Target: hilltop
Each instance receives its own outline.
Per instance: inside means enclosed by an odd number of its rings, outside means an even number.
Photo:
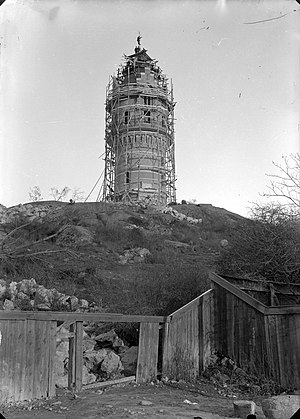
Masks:
[[[241,216],[220,208],[207,204],[190,204],[174,205],[163,208],[105,203],[77,203],[73,204],[53,201],[43,201],[30,203],[0,210],[0,237],[2,241],[1,266],[0,277],[8,282],[34,278],[36,282],[48,288],[55,288],[60,292],[93,301],[102,310],[114,312],[149,314],[168,314],[186,303],[209,287],[207,275],[209,271],[213,270],[221,248],[228,245],[232,237],[248,220]]]

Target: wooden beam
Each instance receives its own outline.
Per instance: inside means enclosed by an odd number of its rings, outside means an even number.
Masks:
[[[0,310],[0,320],[50,320],[72,322],[80,321],[81,322],[89,321],[98,322],[113,322],[136,323],[144,322],[149,323],[163,323],[167,321],[167,316],[154,316],[132,315],[127,315],[116,313],[91,313],[69,312],[44,312],[22,311],[4,311]]]
[[[276,315],[295,314],[300,314],[300,305],[296,306],[288,306],[280,305],[282,306],[268,307],[267,306],[266,315]]]
[[[274,315],[295,314],[300,314],[300,305],[282,306],[269,307],[260,302],[232,284],[220,276],[215,273],[209,273],[209,278],[210,276],[211,281],[217,284],[245,302],[251,306],[255,308],[263,314],[268,315]]]
[[[105,381],[101,382],[97,382],[85,385],[84,385],[82,389],[84,390],[88,389],[105,387],[120,384],[134,381],[136,380],[136,376],[131,376],[127,377],[123,377],[118,379]]]
[[[193,308],[193,306],[199,304],[199,300],[204,296],[211,291],[210,289],[205,292],[188,303],[186,304],[182,307],[178,309],[167,317],[171,318],[170,319],[171,322],[172,320],[172,319],[181,315]]]
[[[267,306],[266,306],[244,292],[223,278],[215,273],[209,273],[209,277],[211,281],[217,284],[228,291],[232,294],[239,298],[262,313],[265,314],[265,313]]]

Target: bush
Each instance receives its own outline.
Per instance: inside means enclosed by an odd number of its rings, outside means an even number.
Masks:
[[[230,240],[231,245],[223,249],[218,264],[218,271],[222,274],[258,278],[264,278],[271,281],[284,281],[288,283],[294,283],[299,282],[300,272],[300,237],[299,222],[282,211],[281,207],[272,206],[268,207],[261,207],[255,208],[254,215],[252,222],[245,224],[244,229],[240,231]]]

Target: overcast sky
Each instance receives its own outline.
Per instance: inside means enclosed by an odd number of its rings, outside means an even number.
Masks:
[[[250,202],[257,201],[269,182],[266,173],[275,173],[272,161],[280,162],[282,156],[299,151],[300,5],[294,0],[209,1],[175,0],[171,1],[131,0],[116,1],[94,0],[6,0],[0,9],[1,27],[1,86],[2,90],[1,117],[1,180],[0,203],[7,206],[28,202],[30,188],[36,185],[40,186],[44,199],[49,199],[50,188],[67,186],[80,189],[88,195],[103,170],[104,134],[104,114],[105,91],[109,78],[117,69],[124,54],[133,54],[139,30],[142,36],[142,45],[151,57],[157,59],[164,73],[173,79],[175,100],[177,201],[194,199],[200,203],[209,203],[245,215]],[[101,185],[101,179],[90,199],[95,201]]]

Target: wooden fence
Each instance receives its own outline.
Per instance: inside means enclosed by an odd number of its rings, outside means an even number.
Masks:
[[[213,284],[213,330],[212,343],[214,350],[219,352],[235,361],[244,369],[254,374],[270,377],[278,382],[285,388],[300,388],[300,306],[266,306],[223,278],[212,273],[210,277]]]
[[[300,306],[266,306],[223,278],[215,274],[211,274],[212,288],[169,316],[143,316],[101,313],[32,312],[0,311],[0,403],[55,396],[55,367],[57,322],[64,322],[64,326],[70,330],[69,347],[68,386],[76,391],[82,390],[83,344],[83,322],[140,323],[140,328],[136,380],[139,384],[157,379],[157,362],[162,358],[162,374],[170,378],[194,379],[208,365],[211,354],[216,351],[232,359],[243,368],[254,374],[273,378],[285,388],[300,388]],[[162,344],[159,345],[160,328],[163,330]],[[162,357],[158,351],[162,347]]]
[[[162,371],[164,376],[177,379],[194,379],[207,365],[211,352],[211,335],[212,331],[211,327],[212,323],[211,319],[212,313],[212,290],[208,291],[196,298],[192,301],[173,313],[169,316],[164,328],[163,363]]]
[[[69,347],[68,382],[68,387],[77,391],[82,390],[83,346],[83,322],[111,322],[140,323],[139,344],[136,378],[137,383],[143,383],[157,379],[158,346],[159,342],[159,324],[168,321],[164,316],[142,316],[102,313],[30,312],[0,311],[0,403],[4,403],[55,396],[55,367],[57,322],[64,322],[64,326],[70,330]]]

